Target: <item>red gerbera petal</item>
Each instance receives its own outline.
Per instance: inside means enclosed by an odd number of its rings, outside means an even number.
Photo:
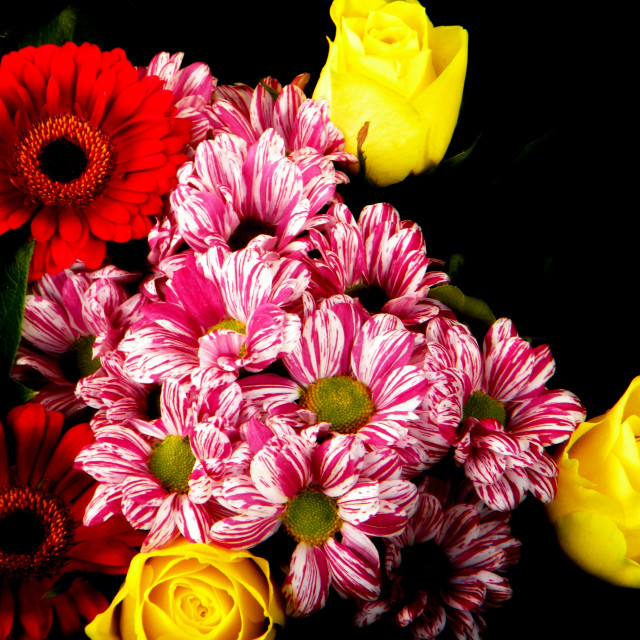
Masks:
[[[38,640],[80,631],[83,624],[107,606],[106,599],[84,579],[74,581],[71,587],[52,597],[43,597],[54,588],[61,589],[63,575],[74,571],[87,571],[114,574],[124,573],[144,536],[130,527],[122,517],[115,517],[105,524],[88,528],[81,525],[81,517],[96,487],[91,477],[73,466],[77,452],[94,438],[89,424],[79,424],[64,430],[61,414],[47,411],[38,403],[28,403],[12,410],[7,417],[8,441],[16,446],[7,446],[0,429],[0,529],[2,536],[0,557],[0,638],[21,637]]]
[[[5,55],[0,62],[0,138],[6,145],[0,145],[0,185],[0,194],[14,193],[29,206],[18,207],[19,200],[7,196],[0,199],[0,233],[16,228],[32,217],[31,231],[37,243],[31,277],[45,272],[56,273],[87,254],[86,245],[96,248],[95,240],[125,242],[148,231],[151,225],[137,221],[140,216],[153,216],[161,211],[163,201],[157,196],[170,188],[179,164],[186,159],[184,151],[189,140],[190,121],[176,118],[173,95],[159,78],[151,76],[141,78],[121,49],[103,53],[96,45],[67,43],[62,46],[48,45],[27,48]],[[108,208],[115,208],[117,213],[101,215]]]

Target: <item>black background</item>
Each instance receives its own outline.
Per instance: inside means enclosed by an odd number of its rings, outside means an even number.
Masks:
[[[447,261],[458,252],[465,260],[454,281],[465,293],[485,299],[498,316],[511,316],[521,334],[550,345],[558,367],[550,386],[577,392],[592,418],[613,405],[639,371],[636,296],[637,203],[634,198],[634,167],[623,151],[634,146],[625,109],[626,84],[621,83],[621,17],[575,10],[568,4],[523,1],[462,3],[455,0],[423,1],[434,24],[460,24],[469,30],[469,67],[459,124],[449,151],[450,156],[478,143],[463,168],[410,179],[398,186],[376,190],[356,181],[342,192],[354,212],[367,202],[390,201],[404,218],[421,223],[430,255]],[[221,85],[242,81],[252,86],[268,74],[286,84],[300,72],[310,72],[313,87],[327,54],[326,36],[333,34],[328,1],[260,3],[180,2],[165,5],[120,0],[106,3],[78,3],[80,34],[106,48],[123,47],[134,64],[145,65],[157,51],[185,52],[185,62],[206,61]],[[561,554],[542,506],[530,496],[513,515],[513,532],[523,541],[522,561],[509,573],[515,596],[506,606],[489,614],[485,640],[532,638],[551,639],[617,637],[638,633],[637,613],[640,591],[612,587],[582,572]],[[52,1],[35,18],[32,4],[16,3],[3,7],[0,22],[0,53],[19,47],[22,40],[66,5]],[[286,637],[325,638],[406,637],[399,632],[359,632],[346,627],[347,608],[326,610],[301,627],[293,625]]]

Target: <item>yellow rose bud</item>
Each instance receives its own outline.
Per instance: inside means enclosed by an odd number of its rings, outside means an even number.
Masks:
[[[329,43],[329,55],[314,92],[313,98],[326,97],[329,102],[332,121],[344,132],[347,151],[355,155],[358,150],[358,134],[365,123],[369,123],[367,135],[362,147],[367,175],[372,182],[385,186],[401,181],[411,173],[417,174],[432,168],[441,161],[448,147],[458,118],[467,64],[468,32],[459,26],[434,27],[419,0],[334,0],[329,11],[336,26],[335,40]]]
[[[107,610],[96,617],[85,629],[87,636],[93,640],[192,640],[197,637],[203,640],[270,640],[276,636],[275,624],[284,625],[285,617],[281,594],[272,582],[268,562],[245,551],[233,551],[212,545],[193,543],[180,540],[164,548],[147,553],[140,553],[133,558],[125,582]]]
[[[559,470],[557,496],[547,507],[548,515],[555,527],[559,543],[568,556],[584,570],[615,585],[640,588],[640,452],[638,439],[640,435],[640,377],[636,377],[618,403],[601,417],[582,423],[572,435],[565,447],[556,454]]]

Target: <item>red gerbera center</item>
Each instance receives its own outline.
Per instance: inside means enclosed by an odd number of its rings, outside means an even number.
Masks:
[[[115,167],[115,149],[109,137],[86,120],[71,114],[57,114],[37,121],[23,132],[13,150],[12,163],[15,173],[13,184],[22,191],[35,203],[58,208],[73,205],[81,207],[90,203],[104,190]]]
[[[25,579],[40,579],[54,575],[60,570],[67,560],[67,552],[74,539],[75,525],[67,507],[59,497],[28,486],[23,487],[11,487],[0,490],[0,573],[9,577]]]

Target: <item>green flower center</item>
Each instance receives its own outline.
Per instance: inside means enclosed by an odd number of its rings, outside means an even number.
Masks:
[[[166,490],[170,492],[185,493],[189,491],[188,481],[196,461],[190,446],[188,436],[183,437],[175,435],[170,435],[161,442],[157,443],[153,449],[148,463],[148,467],[152,475],[158,479]]]
[[[499,401],[480,391],[472,393],[463,407],[463,420],[470,417],[480,420],[490,418],[497,420],[504,426],[506,423],[506,411],[503,404]]]
[[[208,333],[218,330],[230,330],[246,336],[246,326],[241,322],[235,319],[231,318],[226,318],[209,328]]]
[[[368,422],[375,409],[368,387],[359,381],[345,375],[319,379],[302,391],[299,403],[302,407],[317,414],[318,421],[331,423],[333,431],[344,434],[355,433]]]
[[[340,530],[342,522],[338,515],[337,500],[323,494],[320,488],[313,485],[304,488],[288,502],[286,509],[280,517],[288,533],[298,542],[303,542],[308,545],[319,546]]]
[[[364,308],[372,314],[380,313],[383,307],[389,300],[389,298],[384,290],[375,284],[368,285],[364,284],[360,284],[347,288],[345,293],[354,299],[358,299]]]
[[[80,338],[61,356],[61,368],[64,375],[70,382],[75,382],[96,372],[101,366],[101,362],[100,358],[93,358],[93,353],[92,348],[95,341],[96,337],[92,335],[88,335]]]
[[[246,326],[241,322],[232,318],[226,318],[209,328],[208,333],[218,330],[230,330],[242,335],[246,335]],[[243,357],[247,352],[246,344],[242,344],[239,351],[239,357]]]

